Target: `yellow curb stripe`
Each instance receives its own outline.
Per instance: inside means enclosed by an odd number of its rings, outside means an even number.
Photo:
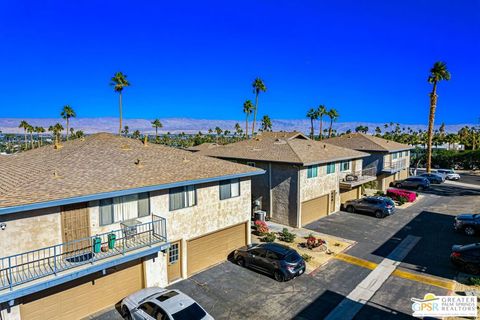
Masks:
[[[455,282],[451,281],[444,280],[429,276],[421,275],[405,271],[398,269],[397,269],[391,274],[393,275],[401,278],[410,280],[422,283],[429,285],[435,286],[446,289],[450,290],[454,290],[455,286]]]
[[[373,262],[355,257],[347,254],[340,253],[336,255],[335,254],[334,258],[351,264],[355,265],[372,270],[373,270],[379,265]]]
[[[434,277],[417,274],[397,269],[391,274],[397,277],[422,283],[450,290],[454,290],[455,284],[453,281],[444,280]],[[353,265],[355,265],[372,270],[376,268],[379,265],[370,261],[355,257],[347,254],[340,253],[334,256],[335,259],[343,261]]]

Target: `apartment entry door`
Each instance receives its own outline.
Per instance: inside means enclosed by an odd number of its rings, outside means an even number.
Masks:
[[[182,266],[181,259],[182,252],[181,251],[181,241],[173,242],[168,250],[167,259],[167,270],[168,282],[170,283],[181,278],[182,276],[181,270]]]
[[[63,242],[74,242],[67,245],[64,251],[71,252],[83,249],[91,245],[89,240],[81,241],[74,241],[90,237],[90,227],[88,211],[86,202],[72,205],[63,206],[61,212]]]

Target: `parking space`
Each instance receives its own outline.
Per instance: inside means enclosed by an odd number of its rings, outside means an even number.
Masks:
[[[405,209],[398,209],[396,214],[382,219],[355,213],[339,212],[309,224],[305,227],[320,232],[356,241],[358,243],[346,252],[347,258],[332,260],[309,275],[303,275],[291,281],[280,283],[268,276],[249,269],[242,268],[230,262],[225,262],[169,287],[179,289],[192,297],[217,319],[320,319],[329,314],[402,240],[409,235],[420,237],[420,241],[405,258],[398,268],[401,272],[393,273],[359,312],[354,319],[411,319],[411,297],[421,298],[426,293],[430,292],[440,295],[448,294],[451,281],[459,273],[449,262],[450,247],[454,244],[464,244],[478,241],[478,237],[470,237],[453,231],[454,216],[461,213],[470,212],[480,207],[480,199],[474,190],[455,187],[453,194],[445,196],[448,191],[443,189],[453,186],[441,185],[425,193],[425,197],[417,203]],[[96,319],[115,319],[100,317]]]

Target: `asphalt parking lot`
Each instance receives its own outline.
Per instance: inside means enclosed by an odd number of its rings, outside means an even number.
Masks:
[[[411,319],[411,297],[421,298],[427,293],[445,295],[449,293],[449,288],[423,281],[422,276],[449,282],[455,278],[459,271],[449,264],[450,247],[454,244],[464,244],[477,241],[479,237],[469,237],[453,231],[453,219],[456,214],[474,211],[480,207],[480,189],[470,189],[444,184],[433,186],[417,204],[405,209],[398,209],[396,214],[382,220],[370,216],[340,212],[312,223],[306,227],[319,232],[354,240],[358,243],[345,253],[364,262],[379,263],[408,235],[420,237],[419,242],[400,264],[399,269],[413,275],[411,279],[403,278],[393,274],[384,282],[376,293],[362,308],[354,319]],[[280,283],[268,276],[249,269],[242,268],[230,262],[226,262],[170,286],[181,290],[195,299],[216,319],[320,319],[326,316],[371,272],[369,268],[337,259],[333,259],[310,275],[303,275],[291,281]],[[113,310],[108,317],[97,317],[97,319],[116,319]]]

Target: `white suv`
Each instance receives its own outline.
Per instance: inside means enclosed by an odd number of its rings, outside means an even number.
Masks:
[[[460,175],[456,173],[455,173],[453,169],[438,169],[437,168],[436,173],[443,175],[447,180],[458,180],[460,179]]]

